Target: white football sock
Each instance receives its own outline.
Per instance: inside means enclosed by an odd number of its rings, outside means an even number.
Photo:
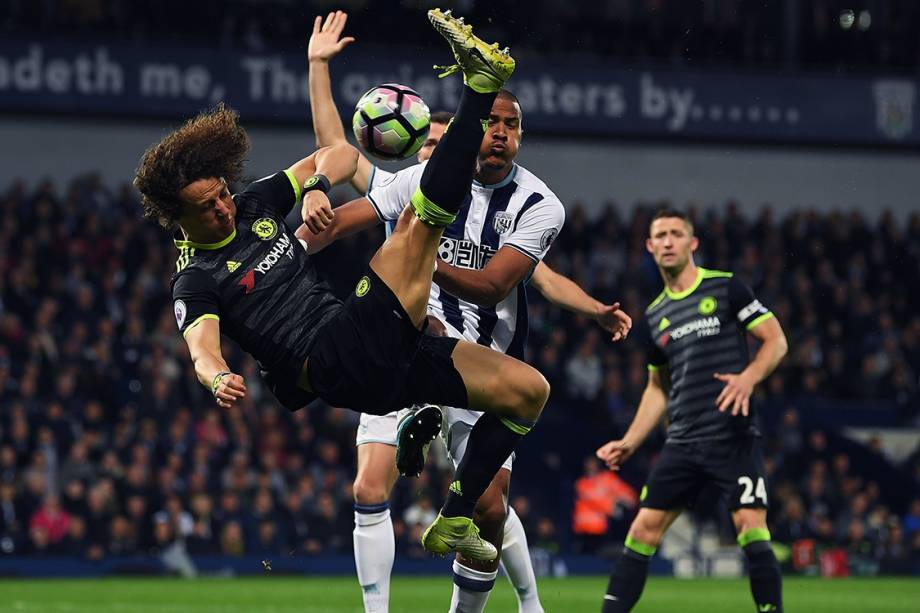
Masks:
[[[454,584],[450,613],[482,613],[484,610],[497,576],[497,571],[489,572],[478,571],[465,567],[455,560],[453,564]]]
[[[390,587],[390,579],[395,553],[395,541],[392,521],[387,502],[379,505],[355,505],[355,527],[353,532],[354,554],[358,579],[362,589],[365,612],[387,613]]]
[[[534,571],[530,556],[524,528],[513,508],[509,504],[508,513],[504,526],[504,535],[501,556],[501,566],[512,585],[519,599],[519,613],[545,613],[539,599]]]

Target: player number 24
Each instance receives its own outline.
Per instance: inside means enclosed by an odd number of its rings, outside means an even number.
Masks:
[[[738,484],[744,488],[740,498],[741,504],[750,504],[755,502],[755,498],[759,498],[765,506],[767,503],[767,496],[764,479],[762,477],[758,478],[755,486],[753,480],[749,477],[743,476],[738,478]]]

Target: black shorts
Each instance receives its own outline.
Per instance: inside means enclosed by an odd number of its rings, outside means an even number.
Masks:
[[[641,506],[654,509],[671,510],[694,506],[705,486],[712,484],[720,491],[730,510],[741,508],[767,508],[766,476],[759,438],[752,436],[744,436],[738,438],[692,443],[666,443],[655,463],[641,495]]]
[[[333,406],[346,407],[367,413],[382,415],[417,403],[426,402],[464,408],[468,402],[465,385],[451,358],[458,339],[428,337],[414,325],[394,293],[369,267],[339,313],[323,327],[308,357],[308,378],[310,386],[317,395]],[[283,397],[284,390],[273,391],[288,408],[313,396],[295,387],[290,393],[287,403]]]

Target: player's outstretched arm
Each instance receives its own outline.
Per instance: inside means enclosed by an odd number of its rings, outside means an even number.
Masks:
[[[329,182],[331,186],[350,180],[356,169],[358,151],[348,143],[340,143],[318,149],[309,156],[300,160],[288,168],[295,178],[301,185],[315,175],[322,174]]]
[[[788,350],[788,342],[779,322],[773,315],[749,329],[749,333],[762,343],[755,357],[743,371],[737,374],[715,373],[714,377],[726,384],[716,401],[719,410],[724,412],[730,408],[733,416],[740,413],[746,417],[749,413],[749,401],[754,387],[774,371]]]
[[[335,105],[328,62],[356,39],[352,37],[341,37],[348,18],[347,12],[339,11],[329,13],[325,20],[320,16],[316,16],[308,47],[309,79],[309,92],[313,126],[318,148],[347,142],[342,120]],[[367,192],[372,166],[369,160],[363,155],[359,155],[357,169],[350,182],[361,195]]]
[[[592,318],[603,328],[610,333],[614,342],[624,340],[627,336],[632,326],[632,319],[624,311],[620,310],[620,302],[606,305],[587,294],[583,289],[572,280],[565,276],[560,274],[541,261],[534,270],[531,282],[545,298],[554,304],[564,309]]]
[[[211,391],[220,407],[228,408],[232,407],[236,401],[244,397],[247,391],[243,377],[232,372],[223,358],[221,352],[219,322],[215,319],[206,319],[186,331],[185,337],[199,382]]]
[[[662,371],[657,369],[649,372],[649,378],[641,399],[637,412],[627,432],[622,439],[610,441],[597,450],[596,455],[602,461],[612,470],[617,470],[634,452],[642,443],[654,427],[662,421],[667,405],[667,394],[663,381]]]
[[[288,169],[296,181],[304,187],[302,210],[302,218],[306,224],[317,232],[333,221],[334,214],[326,192],[330,186],[349,180],[356,170],[358,151],[346,142],[319,149],[309,156],[299,161]]]
[[[296,238],[307,243],[307,253],[312,254],[318,252],[337,240],[358,232],[377,226],[382,223],[367,198],[359,198],[334,209],[334,216],[327,222],[327,215],[310,214],[310,223],[306,222],[295,231]]]

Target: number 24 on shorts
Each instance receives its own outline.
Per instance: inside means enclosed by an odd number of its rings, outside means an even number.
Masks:
[[[749,477],[743,476],[738,478],[738,484],[744,488],[740,498],[740,503],[743,505],[755,503],[756,499],[760,499],[764,505],[767,505],[767,494],[764,479],[760,476],[756,482],[756,488],[753,480]]]

